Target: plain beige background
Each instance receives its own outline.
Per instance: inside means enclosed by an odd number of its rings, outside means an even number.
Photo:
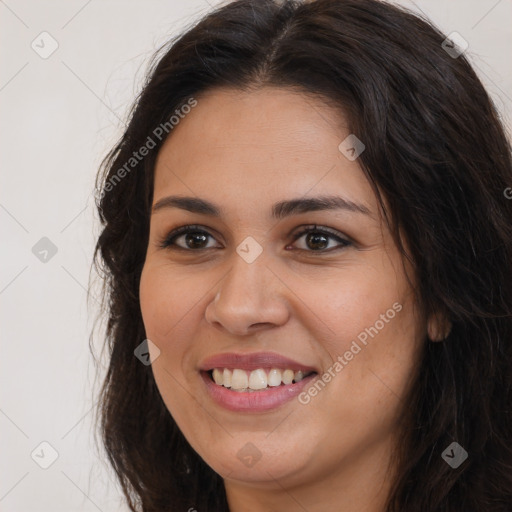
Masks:
[[[0,508],[3,512],[124,511],[119,489],[102,457],[96,458],[92,436],[94,367],[89,354],[88,341],[96,311],[97,290],[92,289],[87,310],[87,286],[94,242],[99,231],[91,191],[99,162],[121,133],[125,114],[140,88],[148,58],[158,46],[219,3],[205,0],[88,0],[0,0],[0,46],[2,50],[0,72],[0,153],[1,157],[0,222],[2,229],[2,264],[0,268],[0,312],[2,352],[0,359],[0,444],[1,462],[0,485]],[[467,53],[509,126],[512,118],[512,3],[508,0],[405,0],[398,2],[430,17],[445,33],[458,32],[469,42]],[[39,55],[52,49],[51,45],[59,44],[55,52],[46,59]]]

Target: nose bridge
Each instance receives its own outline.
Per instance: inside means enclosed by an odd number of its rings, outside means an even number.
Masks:
[[[237,249],[237,254],[233,256],[233,264],[230,271],[226,277],[225,283],[221,283],[222,290],[226,296],[230,294],[235,294],[249,299],[250,303],[258,299],[262,300],[260,295],[264,290],[267,280],[267,275],[269,271],[267,267],[268,259],[262,252],[257,257],[247,259],[239,254],[241,251],[246,250],[247,244],[241,244]],[[249,248],[248,255],[250,255],[251,248]]]
[[[243,243],[237,248],[237,252],[233,254],[232,266],[223,279],[218,283],[217,290],[214,300],[209,304],[206,313],[206,317],[209,322],[220,324],[226,329],[234,333],[242,334],[254,324],[279,324],[285,320],[287,315],[287,307],[283,296],[279,291],[278,280],[274,274],[267,266],[269,262],[266,254],[262,251],[255,256],[255,247],[248,242],[248,247]]]

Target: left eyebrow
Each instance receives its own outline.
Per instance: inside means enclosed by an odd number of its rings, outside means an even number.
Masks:
[[[339,209],[371,216],[371,212],[368,207],[362,204],[356,203],[340,196],[320,196],[312,198],[300,198],[278,202],[273,205],[271,211],[272,218],[279,220],[292,215],[315,211],[326,211]],[[169,196],[163,198],[156,202],[152,208],[152,213],[165,208],[179,208],[190,212],[217,217],[223,217],[223,212],[222,208],[207,200],[195,197],[179,196]]]

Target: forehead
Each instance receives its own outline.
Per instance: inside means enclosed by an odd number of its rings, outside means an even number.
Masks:
[[[349,134],[346,120],[340,109],[331,107],[316,97],[287,89],[265,87],[251,92],[228,89],[215,89],[197,97],[197,104],[172,130],[158,156],[155,171],[155,200],[164,195],[177,193],[215,197],[217,202],[232,201],[238,197],[247,206],[258,207],[263,199],[281,199],[285,196],[295,197],[338,193],[359,198],[360,202],[372,203],[373,193],[357,161],[350,161],[339,151],[339,145]]]

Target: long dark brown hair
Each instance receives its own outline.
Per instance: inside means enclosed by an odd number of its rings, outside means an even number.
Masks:
[[[464,55],[450,55],[442,43],[447,37],[427,21],[402,8],[375,0],[321,0],[305,1],[241,0],[219,7],[160,49],[151,61],[146,81],[132,108],[124,135],[103,161],[97,180],[97,206],[102,228],[94,255],[94,265],[103,280],[109,366],[100,394],[101,439],[132,511],[152,512],[194,509],[211,512],[228,511],[223,481],[189,445],[164,404],[150,369],[133,356],[135,348],[146,338],[139,303],[139,283],[148,242],[154,166],[159,149],[172,130],[158,138],[154,131],[193,98],[200,103],[200,94],[214,87],[230,87],[245,91],[268,85],[313,94],[347,114],[350,129],[367,147],[358,159],[384,210],[397,245],[414,266],[418,286],[416,292],[426,313],[446,315],[453,327],[445,341],[434,343],[426,339],[416,378],[404,402],[400,451],[396,455],[397,475],[385,512],[437,512],[470,511],[503,512],[512,510],[512,200],[508,199],[512,178],[511,147],[496,109]],[[455,470],[442,458],[442,452],[454,441],[467,451],[468,459]],[[144,158],[129,160],[152,136],[155,145]]]

